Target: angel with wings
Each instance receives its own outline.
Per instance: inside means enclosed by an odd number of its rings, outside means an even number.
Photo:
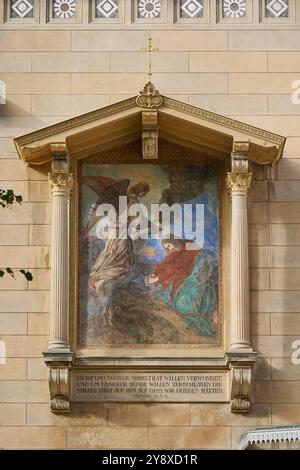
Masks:
[[[103,294],[108,281],[125,279],[133,268],[133,249],[131,236],[121,237],[120,234],[127,229],[128,220],[126,226],[121,228],[120,223],[117,224],[118,234],[115,238],[106,238],[105,245],[103,251],[99,254],[91,270],[89,277],[89,287],[95,296]],[[126,179],[116,180],[102,176],[84,176],[81,181],[98,195],[97,203],[93,204],[89,213],[89,219],[83,231],[83,237],[86,237],[96,224],[100,221],[101,217],[97,215],[97,209],[100,204],[111,204],[118,214],[119,208],[119,196],[127,196],[127,209],[130,205],[138,203],[140,198],[144,197],[150,190],[149,184],[144,181],[130,187],[130,180]]]

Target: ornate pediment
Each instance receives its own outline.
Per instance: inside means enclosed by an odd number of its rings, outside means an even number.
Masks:
[[[41,165],[51,160],[53,152],[53,145],[65,145],[70,158],[80,158],[142,138],[144,158],[157,158],[157,138],[161,137],[172,142],[198,149],[207,154],[222,158],[230,157],[234,142],[249,142],[249,160],[261,164],[272,164],[280,158],[285,142],[285,137],[215,113],[160,95],[152,83],[148,82],[138,96],[93,111],[22,136],[15,139],[15,143],[20,157],[29,165]]]

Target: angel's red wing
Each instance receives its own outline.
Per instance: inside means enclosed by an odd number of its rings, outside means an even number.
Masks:
[[[127,191],[130,183],[130,180],[128,179],[122,179],[120,180],[116,180],[116,182],[113,187],[114,191],[118,193],[121,196],[125,196],[127,195]]]
[[[96,176],[83,176],[81,179],[82,183],[89,187],[92,190],[98,195],[99,195],[106,189],[107,185],[104,180],[100,177],[102,179],[98,179],[100,178]],[[106,179],[111,181],[110,182],[110,183],[114,183],[112,179]]]
[[[110,193],[116,195],[116,194],[120,195],[126,195],[128,187],[131,181],[127,179],[115,180],[109,178],[101,176],[82,176],[82,183],[86,185],[91,189],[99,196],[103,195],[105,199]],[[104,200],[101,202],[110,202]]]

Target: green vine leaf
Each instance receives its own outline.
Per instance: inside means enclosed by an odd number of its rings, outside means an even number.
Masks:
[[[11,277],[15,278],[15,275],[12,269],[10,268],[6,268],[6,272],[11,275]]]
[[[27,281],[32,281],[33,279],[32,273],[28,271],[22,270],[19,271],[25,276],[25,277]]]
[[[12,189],[8,189],[6,190],[0,189],[0,206],[4,208],[11,206],[14,202],[15,203],[21,204],[22,200],[22,196],[20,195],[16,195]]]
[[[10,206],[15,203],[21,204],[22,202],[22,196],[20,195],[16,195],[12,189],[8,189],[6,190],[0,189],[0,207],[5,208],[9,207]],[[0,269],[0,278],[3,278],[6,272],[8,274],[15,279],[16,279],[16,277],[14,271],[10,268],[8,267],[4,269]],[[34,279],[33,278],[32,274],[28,271],[23,270],[19,270],[20,274],[21,272],[25,277],[27,281],[31,281]]]

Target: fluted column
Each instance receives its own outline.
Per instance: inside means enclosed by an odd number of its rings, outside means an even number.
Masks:
[[[69,173],[51,173],[49,176],[52,194],[52,252],[51,275],[51,330],[50,335],[49,350],[69,350],[68,324],[69,282],[69,212],[68,208],[69,200],[73,184],[73,176]]]
[[[246,171],[240,172],[233,172],[227,174],[227,186],[231,195],[232,203],[231,228],[231,343],[230,350],[233,351],[243,349],[251,349],[250,339],[249,316],[249,273],[248,250],[248,231],[247,208],[247,194],[250,187],[252,174]]]

